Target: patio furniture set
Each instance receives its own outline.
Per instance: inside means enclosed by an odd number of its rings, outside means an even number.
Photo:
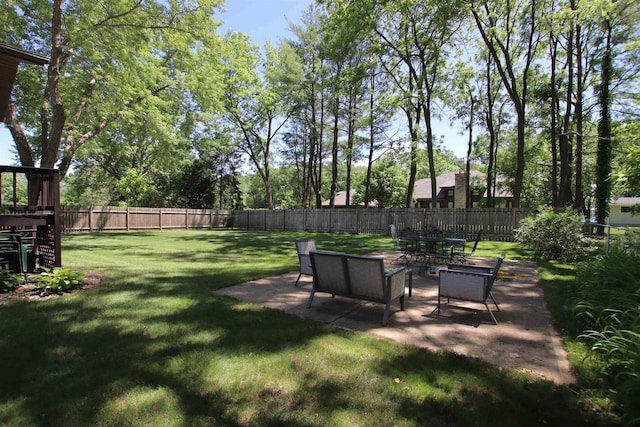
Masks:
[[[313,239],[297,240],[296,245],[300,268],[300,272],[294,285],[297,286],[301,275],[313,276],[313,286],[306,306],[310,309],[316,293],[321,292],[361,300],[386,304],[381,325],[386,326],[389,318],[391,302],[399,301],[400,309],[404,311],[406,278],[409,278],[409,298],[412,294],[412,281],[414,273],[425,273],[434,267],[433,260],[449,262],[444,265],[438,265],[438,301],[433,313],[440,314],[444,298],[449,305],[451,299],[482,303],[497,326],[497,321],[487,302],[490,298],[498,312],[500,309],[491,291],[505,256],[504,252],[494,265],[486,266],[471,265],[466,263],[454,264],[453,261],[464,261],[475,252],[479,238],[479,234],[475,241],[471,252],[465,252],[463,239],[442,238],[438,240],[433,236],[415,236],[409,239],[399,239],[395,233],[395,227],[391,226],[391,233],[395,248],[401,252],[392,270],[387,270],[382,257],[354,255],[341,252],[318,250]],[[413,243],[434,243],[441,248],[431,255],[424,251],[416,252],[416,248],[421,246]],[[448,254],[444,255],[442,251],[446,245]],[[397,266],[399,260],[402,265]]]
[[[443,232],[432,229],[423,233],[413,230],[406,230],[400,236],[394,224],[391,224],[389,228],[394,246],[401,254],[396,260],[396,262],[401,262],[409,266],[418,266],[429,267],[440,264],[452,263],[456,262],[465,263],[467,258],[473,255],[481,238],[482,233],[481,231],[476,234],[472,248],[470,252],[465,252],[467,241],[463,234],[452,232]]]

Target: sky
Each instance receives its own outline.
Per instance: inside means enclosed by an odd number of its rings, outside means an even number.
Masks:
[[[312,4],[314,0],[226,0],[226,12],[217,17],[223,22],[219,31],[223,33],[230,29],[236,31],[242,32],[250,36],[254,44],[262,46],[267,40],[276,45],[279,39],[292,37],[288,22],[299,23],[302,14]],[[466,155],[466,136],[458,135],[456,129],[452,129],[445,122],[437,121],[434,127],[434,135],[439,136],[444,135],[446,147],[451,150],[460,158]],[[0,123],[0,165],[13,165],[18,163],[14,159],[15,147],[11,136],[4,123]]]

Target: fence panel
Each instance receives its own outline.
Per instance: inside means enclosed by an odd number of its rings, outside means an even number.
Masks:
[[[91,207],[63,207],[63,232],[111,230],[135,230],[152,229],[226,227],[229,215],[233,216],[233,227],[243,229],[278,230],[386,235],[389,233],[389,224],[395,224],[398,230],[414,230],[424,232],[438,230],[463,235],[468,239],[474,238],[478,231],[482,231],[485,239],[512,241],[514,237],[514,230],[528,213],[523,209],[343,209],[316,209],[233,211],[198,209],[104,207],[95,206]]]
[[[223,210],[195,209],[161,208],[127,207],[98,206],[90,207],[62,207],[62,214],[63,232],[100,231],[135,230],[182,228],[196,228],[223,227],[227,226],[227,219],[231,212]]]
[[[309,209],[262,211],[234,211],[235,226],[239,228],[277,230],[302,230],[312,232],[334,232],[358,234],[370,234],[385,235],[389,233],[389,224],[395,224],[398,230],[414,230],[424,232],[443,231],[472,240],[478,232],[483,231],[483,239],[514,241],[514,229],[518,227],[520,220],[526,216],[527,211],[523,209],[417,209]]]
[[[125,228],[128,230],[132,230],[157,229],[161,228],[160,217],[158,209],[138,207],[126,208],[126,221]]]

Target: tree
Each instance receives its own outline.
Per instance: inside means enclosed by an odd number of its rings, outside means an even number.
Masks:
[[[322,205],[323,164],[325,148],[323,144],[325,121],[327,75],[326,66],[327,59],[325,50],[322,44],[322,36],[321,32],[322,24],[326,17],[320,9],[312,5],[303,16],[303,26],[291,25],[292,32],[298,37],[298,41],[286,41],[289,45],[293,47],[297,55],[300,66],[297,83],[291,87],[292,91],[296,95],[292,102],[296,113],[292,117],[292,129],[287,137],[288,145],[293,147],[293,157],[297,168],[301,191],[302,203],[305,207],[312,205],[312,195],[317,208]]]
[[[278,133],[287,122],[292,112],[292,108],[288,101],[288,97],[281,91],[273,77],[274,69],[283,65],[278,59],[278,52],[270,47],[266,49],[265,68],[262,75],[257,67],[261,59],[256,47],[249,44],[248,37],[240,33],[231,33],[226,36],[231,44],[235,46],[235,52],[226,59],[227,63],[225,81],[224,114],[223,118],[229,132],[233,132],[239,149],[247,155],[263,182],[268,210],[274,208],[270,176],[272,156],[272,146]]]
[[[596,207],[596,222],[603,224],[608,214],[612,187],[612,168],[611,164],[613,143],[612,124],[612,114],[611,109],[616,87],[622,86],[630,70],[636,73],[631,75],[633,88],[633,82],[637,83],[638,73],[638,64],[620,64],[616,67],[617,55],[624,59],[624,47],[629,41],[629,35],[637,35],[638,23],[638,5],[634,2],[621,1],[605,2],[597,3],[596,8],[602,18],[602,42],[604,46],[600,66],[600,79],[597,93],[600,112],[598,128],[597,168],[595,197]],[[603,233],[605,228],[599,227],[598,232]],[[622,70],[628,65],[627,72]]]
[[[528,97],[529,74],[535,58],[540,35],[538,31],[538,22],[540,6],[536,0],[520,1],[507,0],[509,1],[484,1],[480,3],[471,3],[471,11],[481,36],[495,62],[505,88],[513,104],[517,119],[517,125],[516,168],[512,191],[513,191],[514,207],[520,207],[522,193],[525,163],[526,119],[526,109]]]
[[[22,72],[16,86],[16,92],[21,94],[20,99],[12,99],[9,105],[6,122],[15,142],[22,165],[33,166],[39,161],[41,167],[57,167],[65,177],[78,150],[85,144],[142,106],[154,119],[163,115],[158,107],[164,97],[182,95],[189,84],[194,83],[187,74],[198,61],[200,52],[219,45],[217,35],[211,29],[218,25],[213,16],[222,3],[217,0],[201,0],[188,3],[147,0],[102,3],[83,0],[70,1],[56,0],[52,2],[8,0],[2,4],[3,25],[0,31],[0,38],[36,52],[50,56],[46,77],[30,71]]]
[[[398,88],[405,97],[403,106],[407,119],[411,142],[412,161],[410,166],[409,179],[406,194],[406,207],[411,206],[416,173],[415,153],[417,149],[417,143],[421,139],[419,129],[421,118],[424,122],[425,140],[427,148],[433,197],[432,204],[436,207],[437,187],[433,155],[434,143],[432,120],[434,115],[433,104],[438,86],[442,78],[441,74],[446,57],[445,48],[460,24],[462,15],[462,3],[457,1],[415,1],[410,0],[398,2],[383,2],[375,30],[386,56],[381,59]]]
[[[616,138],[619,142],[619,154],[616,158],[615,163],[621,165],[616,174],[615,187],[614,193],[619,196],[636,196],[640,194],[640,123],[636,121],[628,120],[615,126],[615,132]]]
[[[379,208],[396,207],[400,207],[404,206],[404,192],[406,188],[406,176],[400,163],[390,154],[377,161],[372,169],[370,181],[370,196],[372,201],[376,201]],[[355,198],[358,203],[363,202],[364,186],[365,182],[363,180],[358,187],[357,194]]]

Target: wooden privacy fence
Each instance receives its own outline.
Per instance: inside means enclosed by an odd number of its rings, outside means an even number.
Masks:
[[[158,229],[193,228],[225,227],[231,211],[222,210],[196,209],[162,208],[123,207],[104,206],[94,206],[90,207],[62,207],[64,232],[135,230]]]
[[[438,230],[463,235],[468,239],[473,238],[477,232],[482,231],[484,240],[514,241],[514,229],[518,228],[521,220],[527,216],[527,210],[499,208],[493,209],[474,208],[472,209],[318,209],[233,211],[234,227],[246,229],[277,230],[294,230],[314,232],[331,232],[385,235],[389,234],[389,225],[394,223],[399,231],[408,230],[429,231]]]
[[[90,207],[62,207],[62,232],[138,230],[188,228],[220,228],[230,226],[243,229],[348,233],[359,234],[389,235],[389,224],[395,224],[399,231],[408,230],[428,231],[433,230],[452,232],[470,239],[479,231],[483,231],[483,239],[509,241],[514,240],[514,230],[528,213],[525,209],[365,209],[317,209],[229,211],[225,210],[94,206]]]

